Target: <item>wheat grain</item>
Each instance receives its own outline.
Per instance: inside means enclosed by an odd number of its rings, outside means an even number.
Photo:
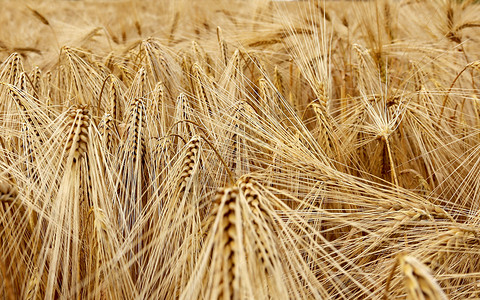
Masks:
[[[437,300],[448,299],[426,266],[413,257],[411,256],[405,255],[399,258],[400,263],[400,267],[404,276],[405,287],[406,287],[409,299],[416,300],[424,299]]]
[[[90,120],[89,111],[84,107],[77,108],[71,108],[68,118],[67,128],[69,128],[69,136],[66,145],[66,152],[70,160],[70,157],[73,164],[77,163],[83,157],[87,150],[88,142],[88,128],[90,125]]]

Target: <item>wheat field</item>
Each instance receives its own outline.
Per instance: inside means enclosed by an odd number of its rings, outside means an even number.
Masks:
[[[317,1],[184,1],[59,1],[1,1],[0,20],[0,299],[480,299],[480,8],[476,1],[437,0]]]

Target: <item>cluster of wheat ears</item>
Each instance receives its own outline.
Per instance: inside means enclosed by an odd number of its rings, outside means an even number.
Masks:
[[[480,297],[480,82],[480,8],[475,2],[454,0],[340,2],[309,1],[293,2],[263,1],[131,1],[81,2],[2,2],[0,21],[0,299],[403,299],[463,299]]]

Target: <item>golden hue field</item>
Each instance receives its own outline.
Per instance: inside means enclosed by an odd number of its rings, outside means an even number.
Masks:
[[[459,299],[480,298],[480,7],[473,1],[433,0],[382,0],[363,2],[323,1],[282,2],[258,1],[131,1],[1,1],[0,19],[0,299]]]

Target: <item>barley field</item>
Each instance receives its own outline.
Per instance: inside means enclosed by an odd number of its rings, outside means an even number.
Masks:
[[[1,1],[0,20],[0,299],[418,299],[480,299],[480,8],[476,1],[434,0],[319,1],[215,0],[44,1]]]

